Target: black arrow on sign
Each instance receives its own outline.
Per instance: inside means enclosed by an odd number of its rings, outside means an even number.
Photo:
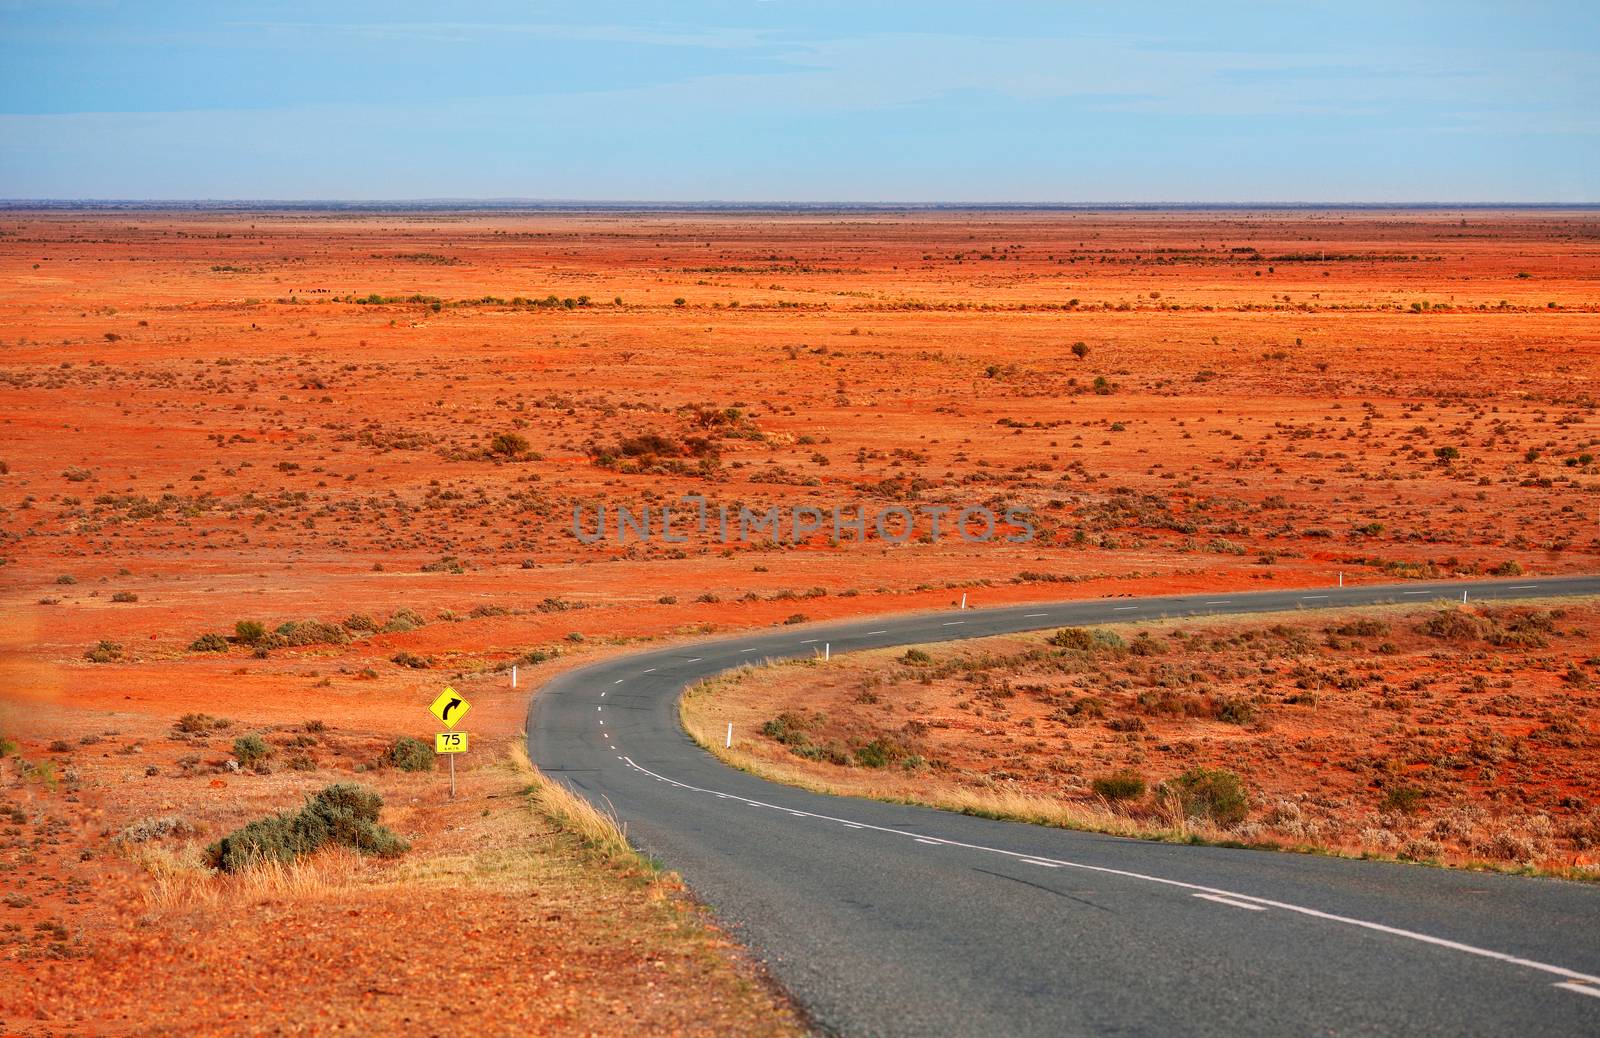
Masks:
[[[452,698],[448,704],[442,709],[442,719],[448,722],[451,711],[455,708],[462,705],[462,701],[457,698]]]

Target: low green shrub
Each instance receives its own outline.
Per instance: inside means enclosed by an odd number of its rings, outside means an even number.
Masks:
[[[226,652],[230,646],[227,640],[223,635],[212,632],[208,632],[198,637],[190,646],[190,651],[197,652]]]
[[[1091,790],[1097,795],[1109,801],[1118,801],[1136,799],[1146,792],[1146,782],[1142,775],[1131,769],[1123,769],[1110,774],[1094,778],[1091,782]]]
[[[410,848],[407,842],[377,822],[384,801],[377,792],[347,782],[329,786],[311,797],[300,810],[284,812],[251,822],[206,848],[208,865],[225,872],[235,872],[257,863],[272,861],[287,863],[331,844],[350,847],[362,853],[392,858]]]
[[[236,739],[233,745],[233,752],[241,767],[252,768],[259,766],[272,756],[275,751],[260,735],[248,734]]]
[[[436,758],[433,748],[423,741],[410,737],[400,737],[386,751],[384,759],[387,764],[400,770],[416,772],[433,770]]]
[[[1240,776],[1226,770],[1195,767],[1174,778],[1162,783],[1161,790],[1164,795],[1177,798],[1187,817],[1208,819],[1220,825],[1231,826],[1242,822],[1248,814],[1248,798]]]

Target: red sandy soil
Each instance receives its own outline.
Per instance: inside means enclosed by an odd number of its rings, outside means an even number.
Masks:
[[[1418,576],[1595,572],[1600,543],[1594,527],[1599,223],[1587,212],[719,214],[155,213],[0,214],[0,733],[19,740],[27,766],[8,773],[62,821],[49,836],[26,805],[25,842],[73,837],[58,856],[15,846],[33,883],[80,883],[47,911],[0,908],[28,927],[55,919],[72,934],[106,914],[87,898],[124,865],[134,894],[152,881],[109,838],[143,817],[195,818],[199,844],[255,813],[293,805],[318,771],[264,776],[212,773],[230,740],[219,737],[199,775],[178,777],[172,722],[196,710],[278,736],[318,718],[349,748],[324,770],[343,775],[398,734],[430,735],[425,705],[447,680],[473,698],[472,735],[487,747],[514,737],[534,673],[514,692],[502,668],[530,653],[571,665],[639,638],[946,605],[1194,590],[1402,580]],[[573,506],[669,504],[685,493],[734,507],[930,504],[1030,507],[1041,537],[1027,545],[931,542],[774,545],[580,543],[570,532]],[[425,624],[331,644],[193,651],[200,634],[232,635],[236,621],[387,620],[405,608]],[[401,828],[422,847],[451,814],[418,812]],[[201,959],[231,954],[178,931],[169,938]],[[36,774],[47,760],[59,761],[58,793]],[[372,935],[343,929],[352,950]]]
[[[1118,802],[1122,816],[1160,820],[1159,784],[1194,768],[1228,770],[1244,779],[1250,813],[1216,834],[1230,839],[1453,862],[1512,863],[1600,878],[1600,607],[1585,601],[1484,608],[1386,607],[1340,613],[1158,622],[1104,628],[1111,641],[1080,628],[1061,638],[1045,633],[847,655],[825,665],[814,660],[749,671],[690,698],[693,727],[719,732],[730,721],[739,733],[737,760],[769,764],[845,791],[910,797],[966,790],[1002,802],[1009,793],[1089,806],[1103,803],[1093,781],[1115,775],[1137,775],[1147,791]]]

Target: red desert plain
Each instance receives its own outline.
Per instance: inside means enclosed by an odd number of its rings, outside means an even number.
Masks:
[[[528,698],[554,672],[655,641],[869,614],[1074,598],[1600,572],[1600,214],[1592,210],[474,211],[0,211],[0,1002],[0,1032],[26,1034],[222,1032],[799,1033],[805,1022],[689,895],[533,772],[517,751]],[[740,720],[740,763],[848,791],[1037,809],[1043,819],[1435,862],[1594,876],[1600,857],[1600,605],[1577,599],[1481,608],[1460,603],[1058,632],[759,671],[713,691]],[[718,537],[716,514],[911,508],[916,528],[786,539]],[[353,846],[232,869],[237,830],[282,834],[307,812],[337,820]],[[428,704],[449,684],[473,703],[456,799],[433,752]],[[930,529],[928,508],[1026,514],[973,541]],[[675,514],[674,538],[617,536],[616,510]]]

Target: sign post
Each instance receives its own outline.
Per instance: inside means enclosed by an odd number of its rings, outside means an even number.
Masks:
[[[470,704],[452,688],[448,686],[430,705],[429,711],[442,722],[447,729],[453,729],[470,709]],[[468,733],[449,731],[435,734],[435,754],[448,755],[450,766],[450,798],[454,798],[456,790],[454,755],[468,751]]]

